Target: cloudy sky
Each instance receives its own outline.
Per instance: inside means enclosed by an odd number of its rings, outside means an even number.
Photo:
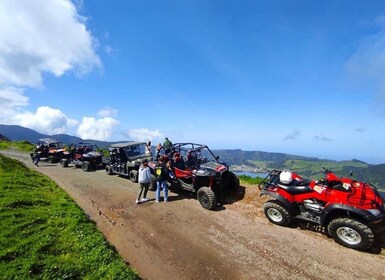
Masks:
[[[135,140],[161,142],[166,135],[174,142],[190,141],[207,144],[216,149],[222,148],[279,152],[341,160],[354,158],[373,163],[385,163],[384,141],[385,129],[385,7],[384,1],[310,1],[306,0],[278,1],[245,1],[170,0],[160,1],[132,0],[128,1],[86,0],[68,1],[0,0],[0,123],[21,125],[46,134],[64,133],[100,140]]]

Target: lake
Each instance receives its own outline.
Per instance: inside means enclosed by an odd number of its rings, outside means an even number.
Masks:
[[[254,178],[258,177],[263,178],[264,178],[269,174],[267,173],[259,173],[247,171],[231,171],[238,176],[243,175],[248,176]]]

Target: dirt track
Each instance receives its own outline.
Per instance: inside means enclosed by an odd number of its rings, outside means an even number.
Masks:
[[[55,180],[97,224],[99,228],[127,262],[145,279],[370,279],[385,279],[385,256],[384,243],[379,243],[376,253],[364,253],[342,247],[322,233],[309,229],[279,227],[271,224],[264,218],[261,208],[263,201],[256,186],[242,186],[242,192],[216,211],[210,211],[203,209],[194,197],[185,192],[171,193],[171,203],[157,203],[153,200],[137,206],[134,201],[139,186],[122,177],[109,176],[102,170],[87,173],[73,167],[63,168],[59,165],[41,162],[39,168],[33,165],[28,155],[3,150],[3,154],[17,159]],[[154,192],[149,192],[148,198],[154,199]]]

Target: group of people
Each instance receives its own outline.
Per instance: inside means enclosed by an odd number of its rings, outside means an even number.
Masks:
[[[166,136],[164,145],[158,144],[156,149],[157,155],[157,164],[155,165],[154,174],[156,178],[156,182],[157,186],[156,190],[155,199],[156,202],[160,202],[160,198],[161,190],[163,190],[164,200],[166,202],[168,202],[168,187],[167,180],[170,178],[175,178],[172,169],[171,162],[166,155],[160,155],[159,152],[161,148],[168,149],[168,153],[171,151],[172,143]],[[148,191],[151,183],[151,170],[148,164],[148,159],[143,159],[140,167],[139,168],[139,174],[138,178],[139,186],[139,190],[136,201],[137,204],[148,201],[147,196]],[[147,147],[151,147],[151,142],[147,143]],[[158,150],[158,145],[160,147]]]

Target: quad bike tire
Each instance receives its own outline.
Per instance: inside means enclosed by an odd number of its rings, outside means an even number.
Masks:
[[[137,183],[138,181],[138,171],[136,170],[131,170],[129,173],[129,178],[133,183]]]
[[[69,162],[68,159],[61,159],[60,164],[62,167],[68,167]]]
[[[82,165],[83,172],[84,171],[86,171],[87,172],[91,170],[91,163],[88,161],[84,161]]]
[[[151,180],[149,188],[150,191],[155,191],[157,187],[157,183],[155,175],[151,174]]]
[[[197,198],[203,208],[210,210],[214,209],[216,207],[217,203],[217,198],[214,192],[211,188],[207,187],[202,187],[198,190],[197,194]]]
[[[338,243],[346,247],[362,251],[367,251],[373,245],[374,241],[374,235],[371,229],[366,225],[357,220],[349,218],[336,218],[331,221],[328,225],[328,232],[333,239]]]
[[[108,175],[112,175],[113,174],[112,169],[110,165],[106,165],[105,168],[106,174]]]
[[[264,214],[271,223],[282,226],[287,226],[291,222],[292,218],[290,214],[287,209],[276,200],[270,200],[265,203],[263,207]]]

